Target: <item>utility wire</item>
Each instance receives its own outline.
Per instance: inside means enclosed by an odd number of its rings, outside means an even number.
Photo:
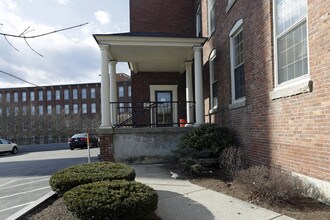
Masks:
[[[4,74],[12,77],[22,81],[29,84],[34,86],[39,87],[41,88],[42,87],[38,85],[25,80],[21,78],[7,72],[0,70],[0,72]]]

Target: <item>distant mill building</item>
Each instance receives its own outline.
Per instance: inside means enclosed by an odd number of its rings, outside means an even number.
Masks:
[[[96,134],[100,125],[100,103],[101,99],[100,94],[101,83],[85,83],[83,84],[72,84],[35,87],[5,88],[0,90],[0,137],[10,140],[22,145],[64,142],[75,133],[88,132]],[[117,74],[118,96],[118,100],[122,102],[119,106],[123,108],[127,106],[130,101],[130,76],[121,73]],[[123,114],[123,110],[120,110]]]

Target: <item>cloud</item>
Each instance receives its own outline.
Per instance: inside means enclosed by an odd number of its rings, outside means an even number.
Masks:
[[[58,3],[64,5],[68,4],[69,2],[69,0],[57,0]]]
[[[110,14],[108,12],[99,10],[94,13],[96,20],[98,20],[102,25],[106,24],[110,22]]]

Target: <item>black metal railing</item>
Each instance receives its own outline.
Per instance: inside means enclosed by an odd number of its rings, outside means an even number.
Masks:
[[[172,102],[111,102],[110,105],[111,112],[116,115],[115,119],[114,128],[125,127],[163,127],[184,126],[187,122],[186,118],[187,106],[191,109],[191,113],[194,114],[194,102],[181,102],[176,101]]]

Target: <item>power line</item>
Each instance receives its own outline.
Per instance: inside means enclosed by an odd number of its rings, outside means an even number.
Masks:
[[[31,82],[25,80],[21,78],[7,72],[0,70],[0,72],[4,74],[12,77],[22,81],[29,84],[37,87],[42,87],[38,85]]]

